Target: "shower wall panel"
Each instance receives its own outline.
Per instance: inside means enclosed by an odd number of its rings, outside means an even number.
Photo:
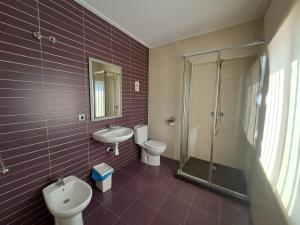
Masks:
[[[247,150],[244,146],[245,134],[243,126],[244,122],[244,108],[247,89],[245,85],[248,76],[250,76],[249,70],[257,57],[246,57],[237,59],[223,61],[220,79],[221,83],[220,87],[221,111],[224,112],[221,123],[217,123],[220,130],[215,140],[214,147],[214,162],[224,165],[245,170],[244,165],[249,160]],[[211,125],[213,117],[210,115],[213,111],[216,70],[216,63],[195,64],[192,79],[191,109],[190,126],[190,147],[189,151],[191,156],[209,161],[210,154],[211,134]]]

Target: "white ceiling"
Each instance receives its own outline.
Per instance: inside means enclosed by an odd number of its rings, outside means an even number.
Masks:
[[[75,0],[87,8],[94,11],[100,16],[131,36],[149,47],[153,47],[200,34],[249,21],[262,18],[267,7],[269,0]]]

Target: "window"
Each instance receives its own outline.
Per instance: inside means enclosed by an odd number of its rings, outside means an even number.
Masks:
[[[94,81],[95,83],[95,116],[97,117],[101,117],[105,116],[105,104],[101,104],[105,102],[104,82],[104,80],[96,80]]]

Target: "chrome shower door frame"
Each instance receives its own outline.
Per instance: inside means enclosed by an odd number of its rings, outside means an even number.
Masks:
[[[234,197],[248,202],[249,200],[248,196],[215,184],[212,182],[213,170],[214,149],[215,133],[216,133],[217,117],[218,103],[220,84],[221,61],[221,57],[222,51],[232,49],[265,44],[263,41],[258,41],[252,43],[234,46],[230,46],[225,48],[209,50],[209,51],[198,52],[189,54],[183,56],[184,60],[186,60],[190,57],[212,53],[217,53],[217,66],[215,84],[214,108],[213,115],[213,119],[211,129],[211,137],[210,148],[211,152],[210,157],[208,181],[191,175],[186,173],[182,170],[186,160],[184,161],[180,160],[180,166],[177,171],[177,175],[184,178],[192,181],[212,188],[213,189]],[[191,82],[191,79],[186,79],[184,76],[183,95],[183,99],[190,98],[190,90],[186,89],[191,87],[184,83],[188,81]],[[186,105],[183,105],[182,114],[182,123],[188,121],[189,121],[189,110]],[[181,146],[185,145],[188,146],[188,144],[183,142],[188,140],[182,138],[186,135],[188,136],[189,132],[187,130],[187,134],[181,134]],[[185,132],[184,129],[180,132]]]
[[[183,168],[185,162],[181,162],[177,174],[178,175],[184,178],[200,184],[203,185],[207,186],[213,189],[234,197],[244,201],[248,201],[248,196],[239,193],[221,186],[217,185],[212,182],[213,170],[214,148],[215,136],[216,132],[217,120],[218,115],[217,114],[219,99],[220,83],[221,61],[221,56],[222,52],[221,50],[217,52],[217,64],[216,75],[214,86],[214,100],[213,119],[211,125],[211,135],[210,150],[209,173],[208,179],[207,181],[202,179],[183,172],[182,168]],[[189,96],[183,96],[183,100],[186,97],[190,98],[190,91],[185,89],[188,87],[185,83],[183,89],[184,95],[186,94]],[[187,112],[187,108],[186,106],[182,109],[185,113],[189,114],[189,110]],[[185,119],[184,117],[185,115],[182,115],[185,120],[190,118],[188,114]],[[188,81],[191,82],[191,79],[187,79],[184,81]]]
[[[221,56],[222,52],[220,50],[217,54],[217,66],[215,84],[215,90],[214,103],[213,118],[211,130],[211,135],[210,154],[209,171],[209,175],[208,180],[209,184],[212,184],[213,166],[214,148],[214,143],[216,134],[217,118],[217,112],[219,100],[219,96],[220,80],[221,62]]]

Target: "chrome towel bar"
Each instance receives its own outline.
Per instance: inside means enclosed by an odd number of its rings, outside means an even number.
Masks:
[[[1,168],[0,169],[0,173],[7,174],[5,173],[9,172],[9,170],[7,166],[6,168],[4,161],[3,161],[0,153],[0,162]]]

